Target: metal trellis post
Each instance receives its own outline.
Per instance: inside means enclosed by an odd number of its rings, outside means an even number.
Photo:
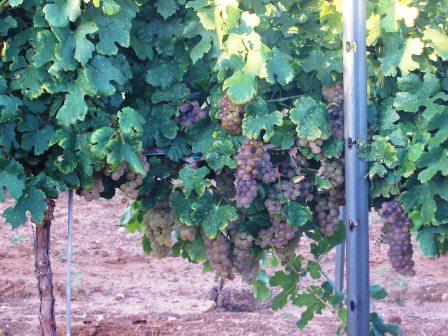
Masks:
[[[68,216],[67,225],[67,248],[66,252],[67,262],[66,287],[66,336],[71,336],[71,275],[72,255],[72,251],[73,219],[73,191],[71,188],[68,193],[68,213],[67,218]]]
[[[368,214],[368,190],[367,181],[364,177],[366,173],[366,163],[359,158],[358,143],[367,141],[367,80],[366,57],[366,5],[365,0],[343,0],[344,57],[344,99],[345,121],[345,143],[346,209],[347,247],[347,279],[348,311],[348,336],[367,336],[369,332],[369,257]]]
[[[344,291],[344,286],[345,264],[345,253],[346,245],[344,240],[344,242],[336,246],[335,265],[335,292],[340,293]],[[340,214],[339,219],[345,223],[345,206],[340,206]]]

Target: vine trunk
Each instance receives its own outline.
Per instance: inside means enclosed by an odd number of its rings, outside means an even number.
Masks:
[[[35,250],[35,268],[40,301],[39,319],[42,333],[43,336],[56,336],[56,326],[54,308],[55,299],[53,293],[52,273],[49,253],[50,249],[50,234],[51,220],[45,220],[41,225],[36,225]]]

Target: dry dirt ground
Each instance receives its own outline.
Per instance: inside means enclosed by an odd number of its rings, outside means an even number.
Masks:
[[[224,312],[213,309],[213,302],[209,300],[209,293],[215,282],[211,274],[203,274],[201,266],[189,264],[178,258],[159,260],[143,254],[139,235],[131,236],[119,225],[119,218],[125,206],[117,200],[88,203],[75,196],[73,287],[73,335],[147,335],[152,336],[173,335],[194,336],[217,335],[253,336],[258,335],[335,335],[336,324],[330,312],[318,317],[304,331],[299,331],[294,324],[301,311],[293,307],[274,313],[267,309],[255,312]],[[401,277],[392,271],[388,265],[385,246],[377,244],[379,233],[379,224],[374,221],[371,240],[371,272],[372,282],[386,287],[390,295],[384,303],[374,303],[372,308],[380,312],[386,319],[401,320],[402,335],[448,336],[448,256],[431,261],[417,253],[416,260],[417,275],[412,278]],[[33,234],[30,224],[14,231],[0,219],[0,336],[39,335],[37,322],[38,302],[33,267]],[[65,255],[66,233],[66,195],[62,195],[57,202],[57,208],[52,229],[52,248],[51,255],[53,264],[58,335],[63,335],[65,310],[64,293],[66,260]],[[333,274],[334,257],[330,254],[324,261],[324,267],[329,274]],[[237,280],[225,286],[241,288],[241,281]],[[5,209],[5,204],[0,206],[0,213]]]

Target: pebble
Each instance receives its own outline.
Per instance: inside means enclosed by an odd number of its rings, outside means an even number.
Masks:
[[[177,320],[177,318],[173,316],[169,316],[171,317],[168,317],[168,321],[173,321]]]
[[[118,293],[115,295],[115,299],[119,300],[123,300],[125,297],[126,296],[122,293]]]
[[[441,297],[441,301],[443,302],[447,302],[448,300],[448,293],[444,293]]]

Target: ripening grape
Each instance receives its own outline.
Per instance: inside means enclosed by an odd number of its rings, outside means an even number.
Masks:
[[[224,131],[231,135],[237,135],[242,133],[241,125],[241,121],[244,114],[245,109],[244,105],[233,104],[230,99],[228,95],[223,95],[221,102],[221,111],[218,115],[218,117],[221,121],[221,125]]]
[[[297,237],[299,233],[298,229],[287,224],[285,221],[276,219],[271,219],[272,226],[268,228],[260,230],[259,235],[257,240],[257,244],[263,249],[271,247],[275,249],[280,249],[285,246],[291,241]]]
[[[345,181],[344,174],[344,160],[323,160],[319,169],[316,176],[319,176],[330,181],[335,189],[336,188],[343,186]]]
[[[259,269],[259,263],[251,251],[251,246],[252,248],[254,242],[254,238],[248,233],[239,229],[231,234],[231,238],[233,245],[233,260],[234,272],[240,274],[245,282],[250,282],[256,279],[258,275]]]
[[[273,166],[270,160],[270,155],[265,151],[262,143],[254,140],[246,140],[242,146],[239,152],[235,157],[238,167],[236,174],[235,188],[236,192],[236,202],[238,207],[243,207],[248,208],[257,194],[257,180],[267,184],[273,182],[277,179],[278,171]]]
[[[122,200],[123,203],[127,203],[127,198],[130,198],[132,200],[136,200],[138,197],[138,190],[143,182],[144,176],[135,172],[131,171],[127,164],[124,164],[119,172],[115,172],[111,174],[112,179],[118,178],[118,180],[124,176],[125,180],[118,188],[123,192],[125,196]],[[149,171],[150,166],[146,156],[140,153],[139,158],[145,170],[145,171]],[[115,178],[114,174],[117,174]]]
[[[319,224],[321,232],[326,236],[330,236],[334,234],[338,227],[340,219],[339,216],[340,212],[339,211],[340,206],[344,204],[344,194],[342,190],[338,188],[334,188],[322,194],[319,194],[316,198],[316,205],[314,206],[314,210],[317,215],[317,220]]]
[[[330,86],[324,86],[322,91],[324,98],[327,102],[327,107],[329,111],[329,120],[332,131],[332,133],[335,137],[342,138],[344,137],[344,111],[343,106],[344,94],[343,87],[341,83],[336,83]]]
[[[323,139],[317,139],[313,141],[312,141],[302,138],[297,141],[297,145],[298,147],[302,147],[309,148],[313,154],[321,154],[322,152]]]
[[[412,259],[413,251],[410,232],[411,223],[398,200],[396,199],[388,202],[384,202],[381,207],[379,213],[383,221],[383,225],[382,229],[384,242],[389,246],[388,256],[394,270],[403,275],[415,275],[414,267],[414,263]]]
[[[145,227],[145,236],[149,239],[153,253],[158,258],[162,258],[167,256],[173,244],[172,233],[176,224],[176,220],[173,211],[166,208],[154,208],[145,215],[143,219],[143,224]]]
[[[94,200],[99,200],[101,196],[99,195],[105,190],[101,177],[97,177],[93,182],[92,188],[88,189],[82,189],[78,191],[78,194],[82,197],[88,202],[90,202]]]
[[[196,237],[197,231],[198,233],[197,227],[193,226],[189,226],[182,223],[176,222],[174,226],[174,231],[175,231],[179,234],[179,238],[182,240],[187,241],[194,241]]]
[[[335,83],[335,84],[328,86],[323,86],[322,91],[324,98],[327,102],[329,104],[334,104],[341,105],[344,99],[344,91],[342,83]]]
[[[215,239],[210,239],[204,235],[203,236],[204,241],[206,248],[206,255],[212,269],[218,277],[225,279],[234,279],[231,245],[230,242],[224,235],[220,234]]]
[[[179,113],[178,122],[183,128],[187,129],[191,129],[195,123],[204,118],[208,116],[208,111],[202,108],[201,107],[198,101],[189,101],[182,103],[179,107]]]

